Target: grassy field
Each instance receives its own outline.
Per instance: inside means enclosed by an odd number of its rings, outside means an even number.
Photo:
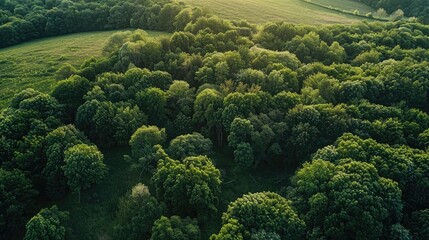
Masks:
[[[364,14],[372,12],[376,11],[375,10],[369,6],[363,4],[355,1],[347,0],[311,0],[311,2],[321,5],[336,8],[347,11],[352,12],[356,10],[358,10],[360,14]]]
[[[235,20],[245,19],[252,23],[263,23],[269,21],[285,21],[294,23],[313,24],[323,24],[350,23],[363,20],[364,18],[347,14],[341,13],[331,10],[313,5],[302,0],[184,0],[188,4],[205,8],[212,13],[225,18]],[[353,11],[356,9],[361,13],[366,13],[374,10],[369,7],[351,0],[312,0],[316,3],[349,11]]]
[[[113,33],[118,31],[104,31],[98,32],[81,33],[37,40],[21,44],[8,48],[0,49],[0,108],[7,106],[14,94],[26,88],[32,88],[44,92],[50,92],[55,85],[54,73],[62,64],[67,62],[75,66],[78,66],[91,56],[100,56],[103,45],[107,38]],[[166,33],[149,31],[150,36],[158,36]]]

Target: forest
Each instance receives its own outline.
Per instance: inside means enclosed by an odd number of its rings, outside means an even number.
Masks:
[[[109,210],[115,215],[113,233],[95,239],[209,240],[316,239],[364,239],[429,240],[429,25],[425,25],[427,9],[411,4],[403,6],[393,1],[362,1],[374,7],[394,11],[402,7],[409,19],[386,22],[362,22],[344,25],[307,25],[276,22],[254,25],[244,21],[230,21],[210,14],[205,10],[175,1],[126,0],[120,1],[18,1],[0,0],[0,48],[32,39],[74,32],[108,29],[130,29],[115,33],[108,38],[103,48],[103,57],[86,59],[79,68],[66,63],[56,71],[57,82],[53,92],[47,93],[28,88],[15,95],[9,107],[1,109],[0,117],[0,239],[76,239],[77,230],[68,221],[75,213],[59,208],[61,201],[71,194],[74,206],[99,199],[88,199],[86,193],[110,177],[112,169],[105,161],[105,153],[120,148],[129,150],[115,160],[135,169],[139,175]],[[259,183],[254,174],[269,172],[265,176],[275,183],[262,191],[231,193],[231,184],[246,189],[239,180],[250,175],[250,185]],[[172,32],[167,36],[151,39],[143,29],[153,29]]]

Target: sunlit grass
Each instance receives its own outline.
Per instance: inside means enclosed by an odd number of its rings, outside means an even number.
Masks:
[[[92,56],[96,57],[101,56],[101,50],[106,39],[117,30],[115,31],[109,31],[81,33],[49,38],[41,39],[21,44],[11,47],[0,49],[0,108],[7,106],[14,94],[26,88],[33,88],[40,91],[48,93],[52,90],[56,83],[54,76],[57,69],[64,63],[69,63],[77,67],[83,63],[84,61]],[[148,31],[149,35],[154,37],[167,34],[162,32]]]
[[[221,17],[234,20],[244,19],[252,23],[264,23],[270,21],[284,21],[293,23],[312,24],[323,24],[350,23],[365,20],[361,17],[342,13],[313,5],[302,0],[185,0],[187,4],[206,8],[212,13]],[[361,13],[371,12],[371,8],[363,4],[350,0],[313,0],[315,3],[342,9],[342,10],[353,11],[356,9]]]

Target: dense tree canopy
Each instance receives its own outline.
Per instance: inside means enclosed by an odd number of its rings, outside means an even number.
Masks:
[[[194,156],[205,155],[209,155],[212,151],[212,143],[210,139],[204,138],[204,136],[199,133],[191,133],[193,134],[182,135],[177,137],[171,141],[169,147],[167,151],[169,155],[174,159],[183,159],[187,157]]]
[[[63,212],[58,210],[57,206],[54,205],[53,207],[43,209],[33,217],[30,220],[26,225],[26,233],[24,239],[27,240],[49,239],[50,240],[62,240],[66,239],[66,229],[64,223],[68,218],[68,212]]]
[[[199,228],[197,224],[197,221],[188,217],[182,220],[179,216],[173,216],[169,218],[165,217],[166,216],[161,216],[161,218],[155,221],[154,225],[152,229],[152,233],[151,240],[197,240],[201,239],[200,232]]]
[[[46,154],[47,162],[45,167],[43,170],[43,174],[46,180],[46,194],[51,198],[59,198],[63,197],[66,193],[67,187],[67,180],[65,176],[62,168],[65,164],[64,159],[64,151],[73,146],[81,143],[85,143],[88,141],[84,135],[72,125],[66,125],[58,128],[50,132],[46,137]]]
[[[159,161],[156,172],[154,174],[152,180],[154,182],[158,199],[165,202],[170,209],[175,213],[182,215],[196,217],[200,219],[205,219],[212,211],[217,212],[216,206],[220,196],[221,190],[220,186],[222,182],[220,172],[213,164],[209,158],[204,156],[185,157],[181,162],[173,159],[167,158]]]
[[[158,1],[156,4],[151,1],[141,1],[131,0],[119,1],[115,0],[111,1],[106,1],[98,0],[89,2],[80,0],[66,1],[67,2],[59,1],[3,0],[0,3],[0,47],[10,46],[25,41],[41,37],[52,36],[69,33],[100,30],[132,28],[138,28],[162,30],[166,31],[183,30],[187,23],[196,19],[196,17],[204,15],[203,11],[199,9],[195,10],[187,7],[183,4],[172,1]],[[196,15],[192,17],[188,16],[195,11]]]
[[[7,234],[12,232],[21,226],[24,216],[28,211],[27,209],[33,198],[37,193],[33,188],[31,182],[25,177],[23,173],[17,170],[12,171],[8,171],[0,168],[0,234],[1,238],[9,236]]]
[[[108,173],[100,149],[109,153],[121,146],[127,157],[114,157],[114,170],[125,176],[118,189],[112,187],[112,196],[116,196],[124,186],[142,181],[120,200],[115,225],[115,239],[196,239],[214,234],[211,239],[409,239],[427,239],[427,210],[429,206],[429,106],[429,27],[412,18],[403,21],[381,22],[363,22],[347,25],[309,26],[278,22],[255,26],[244,21],[228,21],[176,1],[52,1],[0,0],[0,47],[40,37],[80,31],[123,28],[138,28],[174,31],[173,35],[151,38],[143,30],[127,31],[114,34],[107,40],[102,57],[88,59],[79,67],[63,66],[55,73],[59,81],[50,95],[29,88],[15,95],[10,106],[0,111],[0,234],[17,239],[25,222],[39,210],[29,207],[37,189],[41,194],[39,199],[66,197],[68,188],[79,191],[99,182]],[[418,5],[426,2],[365,1],[376,8],[385,8],[389,14],[401,7],[407,16],[415,15],[424,21],[428,11]],[[55,219],[29,223],[34,234],[45,227],[62,236],[64,230]],[[220,230],[215,219],[217,209],[225,209]],[[297,168],[290,187],[284,185]],[[44,208],[37,217],[50,211]],[[399,19],[400,11],[391,16]],[[284,194],[288,200],[273,192]]]
[[[261,193],[246,194],[229,204],[227,211],[223,214],[222,219],[223,226],[218,235],[212,235],[210,239],[214,240],[219,239],[254,239],[254,237],[266,234],[273,236],[274,239],[301,239],[304,233],[305,225],[304,221],[300,219],[292,207],[290,201],[275,193],[269,192],[259,192]]]
[[[379,239],[389,224],[396,223],[400,220],[402,211],[401,192],[396,182],[379,176],[376,169],[372,164],[355,161],[349,158],[341,160],[338,165],[322,160],[315,160],[311,163],[305,163],[302,169],[297,172],[293,180],[290,195],[294,205],[301,214],[307,226],[307,236],[311,238],[326,236],[336,239],[347,239],[351,238],[362,239]]]
[[[64,153],[64,160],[65,164],[62,168],[67,179],[68,184],[70,188],[79,193],[79,203],[80,201],[80,191],[89,188],[91,185],[99,183],[105,176],[107,172],[107,168],[103,161],[103,154],[95,146],[91,146],[84,144],[79,144],[74,146],[67,149]]]

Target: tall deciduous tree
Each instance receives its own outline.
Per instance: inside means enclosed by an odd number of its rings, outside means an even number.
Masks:
[[[57,206],[54,205],[53,207],[43,209],[33,217],[30,220],[26,225],[26,231],[25,235],[24,240],[37,240],[41,239],[52,240],[64,240],[66,237],[66,229],[64,223],[68,218],[68,212],[63,212],[58,210]]]
[[[201,239],[200,231],[196,220],[187,217],[183,219],[178,216],[173,216],[169,218],[162,216],[160,219],[156,220],[152,229],[152,233],[151,240],[197,240]]]
[[[91,185],[99,183],[104,178],[107,173],[107,168],[103,161],[103,154],[95,146],[91,146],[84,144],[79,144],[70,148],[65,151],[65,159],[64,157],[65,164],[62,168],[67,179],[69,186],[74,190],[78,192],[80,201],[81,190],[84,190],[90,187]]]
[[[372,164],[354,161],[350,159],[344,159],[338,165],[322,160],[315,160],[311,163],[305,163],[302,169],[298,171],[292,181],[293,185],[290,195],[295,207],[302,216],[307,225],[308,235],[316,238],[325,236],[337,239],[346,239],[353,236],[359,239],[376,239],[382,236],[384,224],[397,223],[400,219],[402,207],[401,192],[396,182],[379,176],[376,169]]]
[[[45,167],[43,170],[43,174],[46,180],[46,194],[51,198],[59,198],[63,197],[66,193],[67,187],[67,180],[64,175],[63,169],[61,168],[65,165],[64,158],[64,152],[69,148],[75,145],[82,143],[87,143],[88,141],[85,136],[72,125],[66,125],[58,128],[52,131],[47,135],[45,139],[46,143],[46,154],[47,162]]]
[[[199,133],[188,134],[179,136],[172,140],[169,147],[167,151],[170,156],[174,159],[183,159],[188,156],[209,155],[212,151],[212,143],[210,139],[205,138]]]
[[[186,157],[182,162],[167,158],[159,161],[157,169],[152,178],[155,185],[158,199],[163,201],[171,208],[174,213],[192,216],[198,216],[199,219],[207,219],[209,213],[217,210],[216,205],[221,192],[220,184],[222,183],[220,171],[216,168],[208,157],[204,156]]]
[[[165,143],[167,136],[164,128],[160,129],[155,126],[146,126],[144,125],[136,130],[136,132],[132,135],[129,143],[131,147],[133,159],[139,162],[139,164],[143,166],[143,170],[147,170],[151,168],[156,166],[156,160],[158,159],[153,159],[152,154],[154,154],[154,145],[162,144]]]
[[[117,214],[118,224],[115,228],[116,239],[134,240],[143,239],[150,239],[152,227],[156,220],[166,213],[166,208],[165,204],[158,202],[157,199],[150,194],[148,187],[143,184],[139,183],[132,188],[126,195],[119,200],[118,210]]]
[[[219,233],[211,236],[210,240],[227,239],[251,239],[247,236],[253,235],[253,237],[270,235],[276,239],[301,239],[305,232],[305,225],[304,221],[300,219],[298,215],[293,209],[290,201],[273,192],[260,192],[246,194],[229,204],[227,211],[223,215],[222,219],[223,225]],[[260,238],[251,238],[255,240]]]

